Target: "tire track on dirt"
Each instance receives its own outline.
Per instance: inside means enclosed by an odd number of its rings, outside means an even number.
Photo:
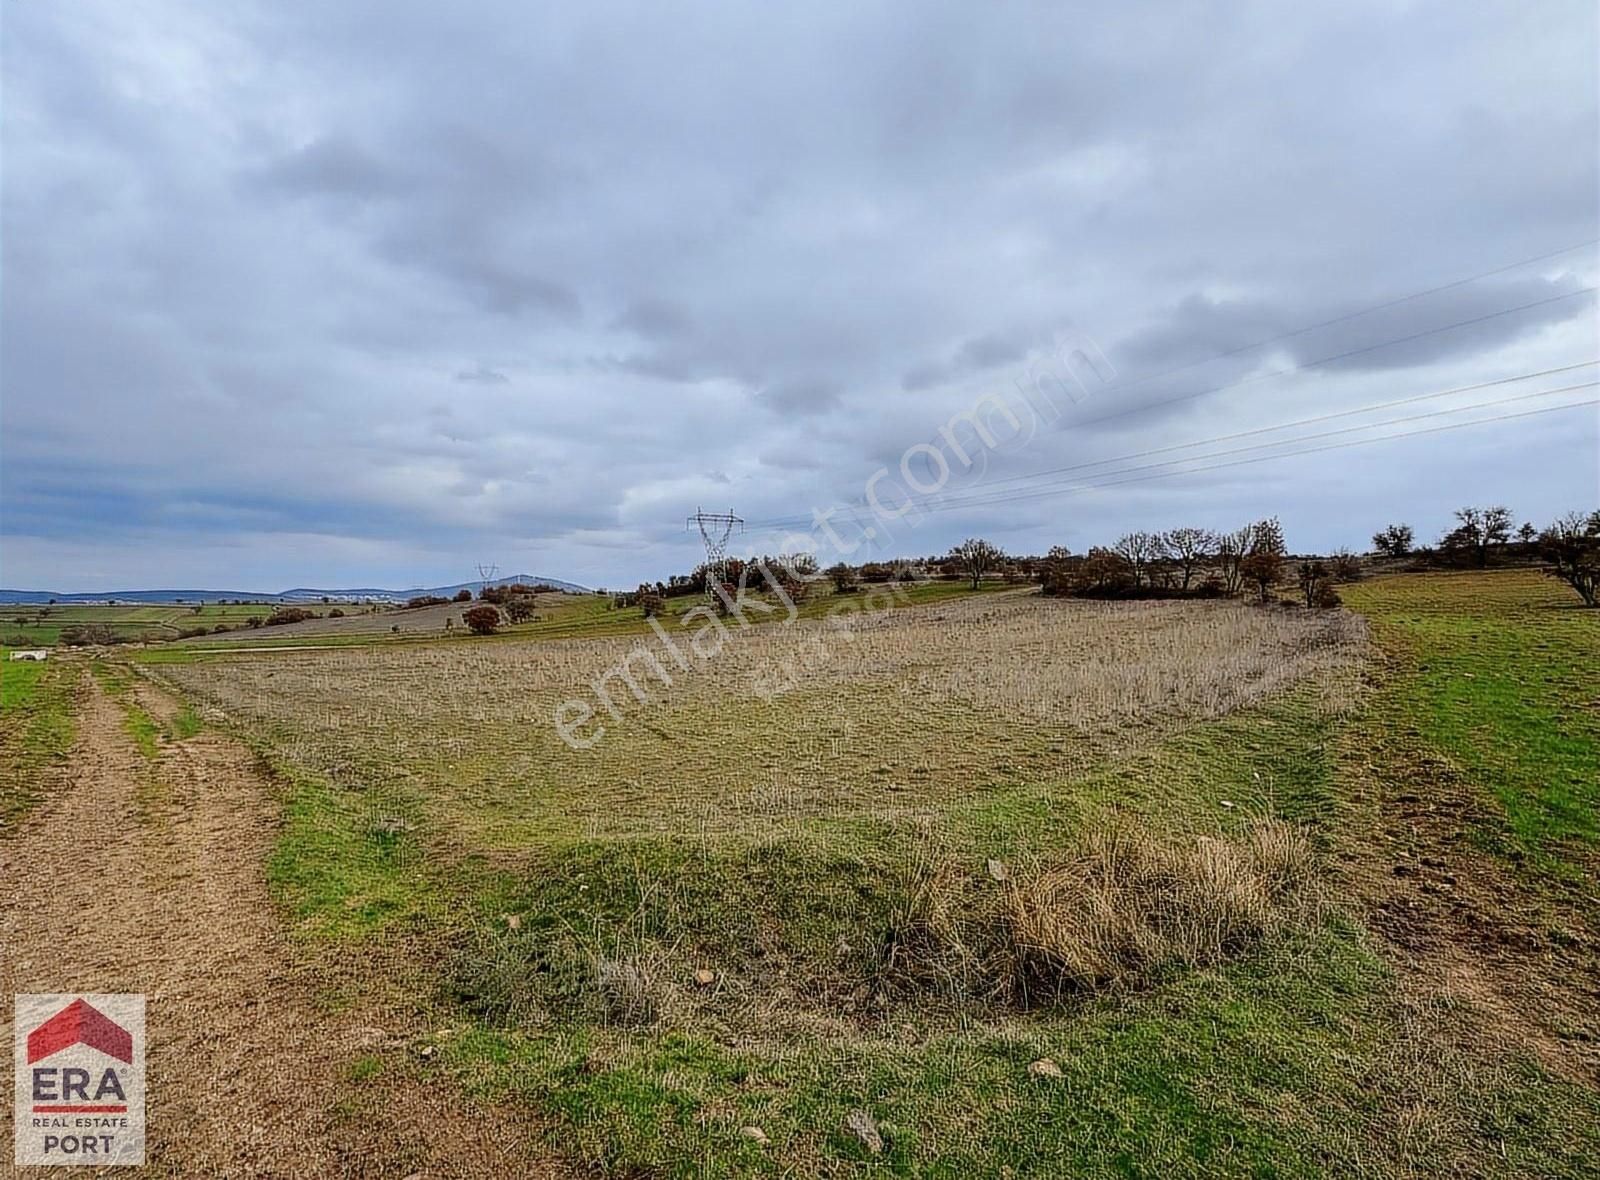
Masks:
[[[123,729],[123,710],[96,681],[80,707],[80,738],[63,781],[22,830],[0,845],[0,986],[6,994],[0,1036],[10,1046],[11,992],[143,992],[148,999],[147,1173],[160,1175],[299,1176],[497,1176],[557,1173],[540,1163],[531,1123],[476,1109],[453,1094],[436,1093],[398,1069],[356,1098],[347,1082],[351,1062],[363,1049],[403,1047],[417,1018],[406,1013],[344,1010],[335,1015],[315,1000],[339,982],[298,960],[287,944],[266,884],[265,869],[278,821],[269,788],[240,744],[213,732],[164,746],[158,764],[142,755]],[[10,1111],[0,1132],[0,1158],[10,1160]]]

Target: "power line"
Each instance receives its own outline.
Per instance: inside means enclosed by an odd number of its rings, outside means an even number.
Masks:
[[[1049,495],[1066,495],[1098,490],[1120,484],[1140,482],[1251,464],[1300,455],[1330,451],[1381,442],[1529,417],[1566,410],[1600,405],[1600,397],[1550,407],[1544,407],[1464,422],[1443,424],[1370,439],[1361,439],[1277,454],[1228,461],[1203,467],[1161,473],[1066,489],[1049,493]]]
[[[1600,381],[1588,381],[1566,386],[1419,414],[1278,440],[1121,469],[1103,474],[1114,476],[1294,444],[1497,406],[1521,402],[1600,385]],[[1026,489],[991,495],[986,493],[965,498],[936,503],[921,510],[925,512],[950,511],[1009,503],[1052,494],[1055,485],[1071,482],[1057,480],[1033,490]],[[1219,438],[1186,445],[1199,446]],[[1267,455],[1259,458],[1266,459],[1281,456]],[[1401,438],[1405,435],[1380,436]]]
[[[989,487],[1009,483],[1024,482],[1046,476],[1066,473],[1234,439],[1279,431],[1439,398],[1453,396],[1600,364],[1598,359],[1441,390],[1418,394],[1283,423],[1240,431],[1186,443],[1180,443],[1114,457],[1004,477],[989,482]]]
[[[1187,450],[1244,437],[1293,429],[1322,422],[1479,390],[1566,372],[1600,363],[1600,359],[1587,361],[1441,390],[1437,390],[1296,420],[1100,459],[1010,476],[994,481],[989,487],[973,493],[987,501],[998,484],[1027,483],[1051,476],[1056,476],[1182,450]],[[752,528],[763,529],[810,525],[810,518],[796,516],[776,518],[755,524]],[[1458,412],[1518,399],[1501,399],[1438,413]],[[1258,446],[1276,446],[1304,440],[1283,439]],[[1369,429],[1390,423],[1369,423],[1352,429]],[[1558,389],[1525,396],[1543,396],[1566,390]],[[972,502],[970,497],[960,504]]]
[[[1580,401],[1492,416],[1465,422],[1446,423],[1367,439],[1358,439],[1266,455],[1227,460],[1202,466],[1140,475],[1072,486],[1017,494],[1004,502],[1074,495],[1126,484],[1144,482],[1241,466],[1308,454],[1320,453],[1470,427],[1526,418],[1573,409],[1600,405],[1600,397]],[[925,509],[926,514],[974,506],[969,504],[933,505]],[[1574,388],[1596,385],[1600,382],[1588,382]],[[1284,443],[1306,441],[1291,438]],[[1176,459],[1173,463],[1193,461]],[[1107,475],[1120,475],[1125,473],[1112,472]],[[1388,425],[1392,423],[1379,423],[1372,426]],[[1152,466],[1173,466],[1169,463]],[[1196,456],[1201,459],[1214,456]]]
[[[1422,298],[1454,289],[1491,277],[1592,246],[1600,243],[1600,237],[1591,239],[1543,254],[1527,258],[1433,287],[1400,296],[1335,317],[1279,334],[1126,382],[1117,382],[1108,388],[1113,391],[1130,388],[1167,376],[1276,343]]]
[[[1325,364],[1475,324],[1594,292],[1600,288],[1589,286],[1568,292],[1369,345],[1320,358],[1289,368],[1252,376],[1211,388],[1196,391],[1091,418],[1065,423],[1064,427],[1081,427],[1118,419],[1237,388],[1263,380],[1292,375],[1307,368]],[[809,525],[810,521],[803,517],[787,517],[757,523],[754,528],[771,528]]]
[[[1313,368],[1445,332],[1592,293],[1600,288],[1589,286],[1553,296],[1473,317],[1297,364],[1288,368],[1250,376],[1230,383],[1124,409],[1096,417],[1077,420],[1064,425],[1076,427],[1093,425],[1126,417],[1265,380],[1287,376]]]

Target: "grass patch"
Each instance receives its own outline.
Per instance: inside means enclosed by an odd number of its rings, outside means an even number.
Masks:
[[[143,708],[129,700],[124,699],[121,703],[124,713],[124,728],[142,755],[151,762],[159,761],[159,748],[161,729],[154,720]]]
[[[166,727],[166,734],[170,740],[184,740],[196,736],[203,728],[203,723],[197,711],[189,704],[184,704]]]
[[[1591,1090],[1547,1081],[1515,1061],[1489,1067],[1428,1044],[1448,1012],[1416,1012],[1353,930],[1334,927],[1282,942],[1253,960],[1183,975],[1144,995],[1031,1018],[929,1031],[891,1019],[864,1035],[756,1040],[658,1027],[646,1032],[566,1025],[542,1029],[476,1028],[449,1045],[445,1059],[475,1091],[492,1098],[520,1097],[555,1115],[559,1145],[604,1168],[658,1170],[667,1175],[853,1175],[870,1156],[844,1126],[850,1110],[868,1110],[886,1140],[875,1166],[891,1174],[1056,1176],[1279,1175],[1344,1174],[1354,1158],[1373,1174],[1477,1172],[1481,1174],[1580,1176],[1600,1143],[1599,1103]],[[758,1126],[771,1143],[762,1147],[740,1134],[743,1127]],[[1029,1071],[1042,1058],[1056,1064],[1059,1077]]]
[[[1594,672],[1600,665],[1600,612],[1580,609],[1564,588],[1530,570],[1484,573],[1393,577],[1348,587],[1347,600],[1375,621],[1375,637],[1396,668],[1374,704],[1376,719],[1402,744],[1422,745],[1443,755],[1485,794],[1494,819],[1480,824],[1479,837],[1486,846],[1517,854],[1537,870],[1568,877],[1579,876],[1581,857],[1592,858],[1600,841],[1600,687]]]
[[[549,738],[550,704],[585,682],[596,654],[580,645],[470,642],[208,662],[174,677],[312,766],[279,766],[287,822],[270,870],[275,891],[303,934],[335,943],[402,934],[449,950],[438,984],[460,1015],[427,1063],[483,1097],[532,1103],[558,1149],[610,1170],[690,1176],[895,1174],[1057,1176],[1448,1174],[1582,1176],[1600,1150],[1600,1100],[1592,1089],[1552,1080],[1529,1062],[1470,1041],[1464,1012],[1408,992],[1357,927],[1302,903],[1300,868],[1346,818],[1344,757],[1378,755],[1368,733],[1413,724],[1417,741],[1447,752],[1506,809],[1505,832],[1554,856],[1584,835],[1562,798],[1583,800],[1570,775],[1590,768],[1584,748],[1546,744],[1495,752],[1551,725],[1570,737],[1588,649],[1525,580],[1487,625],[1480,595],[1426,583],[1353,586],[1348,597],[1372,613],[1393,671],[1364,699],[1348,662],[1308,660],[1298,681],[1280,675],[1287,656],[1321,652],[1302,612],[1249,613],[1254,649],[1227,636],[1228,609],[1069,603],[1048,617],[1012,618],[1037,604],[1004,599],[935,606],[900,645],[901,614],[791,695],[728,707],[733,682],[703,678],[581,759]],[[1426,664],[1471,656],[1480,632],[1509,628],[1484,661],[1513,682],[1545,679],[1520,701],[1449,697],[1462,668],[1435,683]],[[1164,665],[1180,617],[1205,632],[1191,672]],[[787,652],[760,638],[723,670],[764,666]],[[1251,830],[1301,832],[1288,856],[1248,843]],[[853,1111],[867,1111],[882,1136],[880,1155],[845,1125]],[[1137,831],[1130,845],[1082,843],[1112,821]],[[1028,985],[1024,1002],[990,961],[1004,955]],[[1536,769],[1547,758],[1558,767],[1554,794]],[[987,648],[981,625],[1010,619]]]
[[[74,705],[81,666],[56,660],[41,662],[9,660],[9,650],[0,647],[0,836],[16,829],[20,821],[43,799],[49,784],[70,753],[75,738]]]
[[[284,829],[268,865],[268,882],[302,936],[337,940],[374,935],[400,928],[415,928],[442,918],[442,897],[417,835],[416,806],[393,796],[344,788],[265,756],[264,763],[284,794]]]

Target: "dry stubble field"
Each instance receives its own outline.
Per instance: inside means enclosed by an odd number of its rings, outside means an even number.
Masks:
[[[163,669],[183,691],[270,739],[295,762],[347,789],[414,796],[428,822],[472,848],[524,849],[544,838],[765,830],[782,821],[922,815],[993,788],[1067,774],[1184,721],[1218,717],[1310,677],[1336,691],[1362,640],[1362,621],[1350,614],[1252,610],[1232,603],[1112,604],[1049,601],[1023,593],[861,616],[846,634],[818,620],[732,633],[719,654],[684,671],[653,637],[354,649],[196,662]],[[629,665],[648,700],[641,703],[620,678],[610,683],[621,721],[607,715],[590,686],[641,645],[673,681],[668,686],[645,659]],[[564,743],[552,722],[558,705],[572,697],[587,700],[598,716],[577,733],[600,739],[583,751]],[[784,665],[801,670],[793,688],[773,696],[761,688],[788,681]]]
[[[1591,671],[1600,649],[1592,619],[1534,574],[1381,579],[1349,590],[1355,611],[1319,612],[1224,603],[1087,604],[1006,593],[944,600],[860,621],[850,640],[820,620],[739,633],[716,658],[686,673],[647,637],[675,682],[640,705],[618,687],[621,715],[587,751],[563,744],[550,718],[635,646],[636,638],[472,641],[160,660],[141,669],[189,704],[154,722],[123,692],[128,732],[159,768],[191,743],[229,736],[252,749],[281,815],[260,870],[316,1003],[335,1025],[365,1011],[407,1012],[404,1031],[347,1051],[332,1128],[421,1085],[436,1109],[462,1097],[495,1126],[520,1128],[499,1167],[684,1175],[1590,1175],[1600,1145],[1594,785],[1600,742]],[[790,692],[760,695],[786,664],[806,668]],[[358,1169],[384,1170],[380,1145],[368,1135]]]

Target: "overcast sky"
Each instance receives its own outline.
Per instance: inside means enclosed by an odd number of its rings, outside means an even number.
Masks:
[[[1325,432],[1405,416],[1387,434],[1594,398],[1594,387],[1438,418],[1413,416],[1596,379],[1594,367],[1182,451],[1168,448],[1596,358],[1600,189],[1596,5],[1590,0],[1490,3],[1122,3],[1083,13],[1048,4],[611,5],[108,2],[4,3],[0,376],[0,584],[67,591],[162,586],[275,590],[294,585],[425,585],[466,580],[476,562],[612,587],[690,567],[697,556],[683,518],[701,504],[765,522],[859,499],[867,480],[987,394],[1018,397],[1018,379],[1081,353],[1075,395],[951,483],[958,493],[891,542],[899,552],[932,552],[974,532],[1017,552],[1110,541],[1121,530],[1281,516],[1293,549],[1361,548],[1377,526],[1402,518],[1431,540],[1460,503],[1504,502],[1535,521],[1600,503],[1600,414],[1591,406],[1377,443],[1160,478],[1146,464],[1318,433],[1322,447],[1374,434]],[[1499,273],[1364,315],[1386,301],[1498,269]],[[1067,467],[1052,485],[1016,477]]]

